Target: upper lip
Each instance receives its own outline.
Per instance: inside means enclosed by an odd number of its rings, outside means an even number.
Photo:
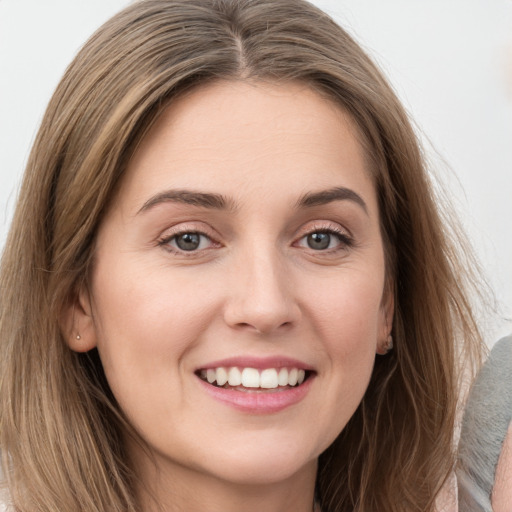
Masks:
[[[314,369],[312,366],[300,360],[284,356],[257,357],[251,356],[235,356],[233,357],[227,358],[207,363],[197,368],[197,370],[209,369],[213,369],[221,367],[256,368],[254,369],[279,368],[295,368],[313,371]]]

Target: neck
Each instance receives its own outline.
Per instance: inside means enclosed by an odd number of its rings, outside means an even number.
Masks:
[[[237,512],[241,511],[250,512],[313,512],[313,506],[317,463],[314,461],[292,475],[278,481],[252,483],[227,481],[210,475],[198,472],[179,466],[168,467],[152,464],[151,470],[145,468],[143,482],[139,489],[138,496],[143,512],[176,512],[186,510],[190,512]]]

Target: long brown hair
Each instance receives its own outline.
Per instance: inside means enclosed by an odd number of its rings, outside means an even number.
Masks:
[[[123,449],[121,432],[128,428],[107,385],[97,353],[77,354],[68,349],[58,324],[62,311],[88,277],[97,229],[136,146],[166,106],[181,93],[213,80],[301,81],[335,101],[352,116],[360,130],[379,199],[389,281],[395,302],[393,333],[395,349],[386,356],[377,357],[370,385],[360,406],[337,440],[320,457],[316,494],[324,512],[359,511],[432,511],[435,497],[453,466],[453,432],[461,359],[478,353],[479,339],[465,286],[470,282],[458,255],[457,236],[450,234],[438,208],[419,143],[406,114],[381,72],[347,33],[322,12],[303,0],[145,0],[128,7],[101,27],[84,46],[66,72],[49,105],[29,159],[14,218],[3,255],[0,279],[1,403],[0,422],[3,465],[12,498],[19,512],[137,511],[130,483],[135,476]]]

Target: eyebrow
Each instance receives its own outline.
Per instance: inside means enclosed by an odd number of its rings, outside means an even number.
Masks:
[[[366,204],[362,197],[353,190],[343,187],[336,187],[316,192],[310,192],[303,195],[297,202],[296,206],[299,208],[305,208],[323,205],[336,201],[348,200],[354,202],[362,208],[367,215],[368,213],[368,209]]]
[[[222,210],[235,210],[235,204],[220,194],[183,190],[168,190],[157,194],[148,199],[139,210],[137,214],[145,212],[162,203],[178,203],[191,205],[209,209]]]
[[[160,204],[167,203],[178,203],[191,205],[209,209],[222,210],[235,210],[236,206],[233,201],[220,194],[186,190],[167,190],[159,193],[148,199],[138,211],[137,215],[151,209]],[[330,189],[314,192],[309,192],[303,195],[296,203],[296,208],[306,208],[323,205],[336,201],[347,200],[355,202],[368,214],[367,206],[365,202],[359,194],[352,190],[344,187],[335,187]]]

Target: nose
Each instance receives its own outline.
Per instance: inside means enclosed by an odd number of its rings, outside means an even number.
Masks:
[[[285,264],[276,253],[261,251],[240,257],[232,269],[229,294],[224,313],[225,322],[232,328],[243,329],[262,334],[268,334],[285,331],[298,323],[301,314],[290,273]]]

